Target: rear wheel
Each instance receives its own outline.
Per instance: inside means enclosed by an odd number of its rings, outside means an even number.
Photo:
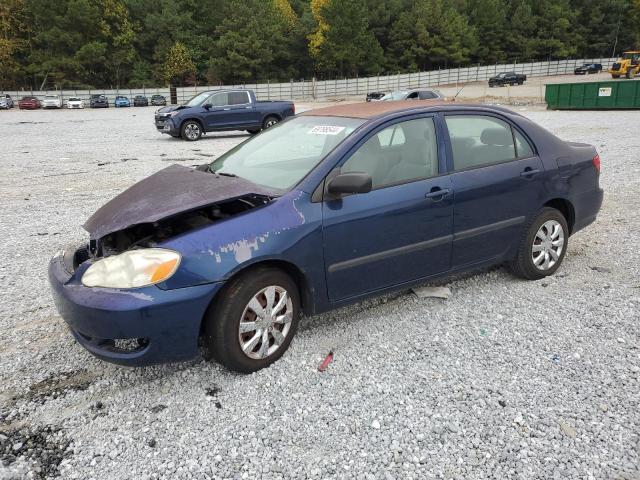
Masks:
[[[621,76],[618,74],[612,74],[612,78],[617,79]]]
[[[200,139],[202,135],[202,128],[199,122],[192,120],[188,120],[182,125],[181,132],[181,136],[186,140],[191,141],[195,141]]]
[[[250,270],[231,281],[217,302],[212,305],[205,317],[205,339],[210,355],[221,364],[232,370],[244,373],[249,373],[265,368],[280,358],[287,349],[296,331],[300,315],[300,298],[296,284],[289,276],[280,270],[268,268]]]
[[[273,116],[269,116],[264,119],[262,129],[264,130],[271,127],[275,125],[280,121],[278,117]]]
[[[567,221],[563,215],[556,209],[545,207],[538,214],[530,224],[520,244],[516,258],[511,262],[511,269],[516,276],[531,280],[537,280],[553,274],[560,266],[564,258],[567,249],[569,233]]]

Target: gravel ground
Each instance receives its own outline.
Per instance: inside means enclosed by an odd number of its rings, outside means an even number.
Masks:
[[[126,110],[2,112],[0,261],[0,479],[19,478],[139,479],[172,478],[364,478],[397,479],[449,478],[640,479],[640,292],[638,234],[640,230],[640,138],[638,131],[640,112],[578,112],[522,111],[563,138],[595,144],[601,153],[606,200],[597,223],[572,238],[564,264],[556,276],[537,282],[518,281],[502,268],[461,277],[446,284],[452,292],[450,299],[419,299],[408,291],[304,320],[288,353],[271,368],[243,377],[204,361],[137,369],[124,368],[97,361],[73,341],[53,305],[46,277],[46,264],[55,251],[86,236],[79,226],[103,202],[134,182],[171,163],[201,164],[246,138],[241,134],[217,134],[191,144],[155,133],[150,107]],[[331,348],[336,356],[324,373],[316,369]]]

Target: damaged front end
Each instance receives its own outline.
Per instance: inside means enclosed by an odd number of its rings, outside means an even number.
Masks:
[[[154,248],[163,242],[187,232],[195,230],[209,226],[217,222],[267,204],[272,199],[266,196],[249,194],[236,199],[207,206],[190,211],[180,213],[154,222],[136,224],[124,229],[107,234],[98,239],[92,239],[87,247],[91,258],[99,258],[121,253],[132,248]]]
[[[133,248],[149,248],[187,232],[205,227],[217,222],[267,204],[275,197],[273,193],[241,178],[218,175],[177,165],[172,165],[139,182],[107,203],[88,219],[84,226],[91,236],[87,247],[75,255],[74,263],[75,267],[90,258],[101,258],[120,253]]]

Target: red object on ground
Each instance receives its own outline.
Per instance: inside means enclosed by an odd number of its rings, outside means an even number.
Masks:
[[[326,370],[326,369],[333,359],[333,353],[331,350],[329,353],[323,361],[318,368],[319,371],[322,372]]]

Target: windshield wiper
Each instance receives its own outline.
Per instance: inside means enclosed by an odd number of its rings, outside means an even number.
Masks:
[[[218,175],[226,176],[236,178],[239,176],[233,173],[225,172],[216,171],[212,173],[214,173]]]

